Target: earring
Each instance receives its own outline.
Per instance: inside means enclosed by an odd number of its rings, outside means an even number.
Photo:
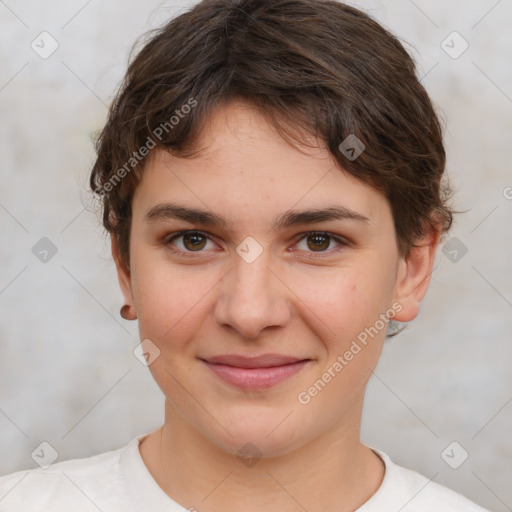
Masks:
[[[128,320],[132,320],[136,319],[136,315],[134,318],[130,318],[129,315],[130,305],[126,304],[122,306],[120,310],[120,315],[123,319]]]

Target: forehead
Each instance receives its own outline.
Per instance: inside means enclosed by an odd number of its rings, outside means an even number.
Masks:
[[[221,150],[228,151],[234,146],[239,152],[264,145],[275,149],[279,146],[284,156],[285,150],[289,157],[296,154],[306,154],[308,158],[326,159],[335,162],[322,140],[317,139],[298,123],[286,127],[299,136],[300,142],[294,146],[285,141],[270,121],[269,117],[254,105],[240,99],[234,99],[229,102],[219,104],[206,119],[194,145],[204,159],[212,157]]]
[[[183,158],[162,150],[154,150],[146,166],[141,183],[136,191],[134,202],[144,205],[145,212],[159,203],[179,199],[199,208],[228,213],[238,212],[238,216],[262,218],[269,214],[275,219],[278,213],[294,208],[321,208],[328,204],[336,204],[356,211],[374,222],[390,216],[389,204],[382,194],[343,170],[330,152],[318,141],[305,134],[305,144],[295,148],[284,140],[265,116],[252,106],[243,102],[235,101],[214,110],[198,135],[193,156]]]

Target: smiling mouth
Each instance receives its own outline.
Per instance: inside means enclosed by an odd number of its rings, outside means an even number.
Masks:
[[[226,354],[213,356],[206,358],[201,358],[207,362],[241,368],[264,368],[281,366],[306,360],[307,358],[289,356],[280,354],[269,353],[256,356],[252,355]]]
[[[229,384],[245,390],[249,390],[268,389],[290,378],[294,375],[298,373],[312,361],[309,359],[305,359],[299,360],[295,358],[287,358],[289,362],[285,362],[285,358],[281,358],[282,363],[275,358],[269,357],[265,360],[262,358],[253,358],[249,360],[246,358],[238,358],[235,363],[235,357],[234,355],[229,364],[224,363],[229,360],[225,357],[222,362],[214,362],[212,358],[208,360],[202,359],[203,363],[220,379]]]

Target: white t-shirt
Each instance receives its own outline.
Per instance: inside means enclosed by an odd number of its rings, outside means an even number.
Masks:
[[[46,469],[40,468],[15,472],[0,478],[0,512],[182,512],[194,509],[194,504],[178,504],[161,489],[145,465],[139,451],[139,441],[148,434],[143,434],[133,439],[124,447],[86,458],[74,459],[55,463]],[[455,511],[474,512],[489,512],[461,495],[428,479],[416,472],[396,465],[383,451],[371,448],[384,462],[386,468],[384,479],[376,493],[356,511],[359,512],[451,512]]]

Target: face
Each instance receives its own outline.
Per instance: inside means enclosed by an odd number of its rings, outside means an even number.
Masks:
[[[153,153],[133,198],[129,273],[120,265],[116,245],[112,246],[125,299],[137,314],[141,340],[148,340],[160,353],[148,367],[169,402],[190,426],[227,452],[234,453],[249,441],[267,455],[283,454],[329,432],[358,432],[365,386],[379,357],[390,317],[402,322],[414,319],[427,286],[436,243],[413,251],[407,261],[399,256],[390,206],[383,195],[343,171],[324,147],[303,148],[304,154],[289,146],[256,110],[244,103],[236,102],[218,108],[201,134],[201,153],[193,158],[180,158],[161,151]],[[293,358],[289,361],[263,360],[246,369],[248,361],[223,360],[212,362],[216,356],[243,356],[249,359],[268,354]],[[205,215],[194,215],[191,210],[202,210]]]

